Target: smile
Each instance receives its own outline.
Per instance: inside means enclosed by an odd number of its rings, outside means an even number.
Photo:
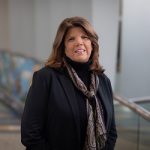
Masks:
[[[83,49],[78,49],[74,51],[76,52],[74,53],[82,53],[86,51]]]

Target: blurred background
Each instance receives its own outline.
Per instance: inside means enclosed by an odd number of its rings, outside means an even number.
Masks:
[[[150,1],[148,0],[0,0],[0,149],[11,150],[22,150],[25,148],[21,145],[20,138],[20,120],[27,92],[31,83],[33,72],[41,68],[51,52],[52,44],[58,27],[60,23],[64,18],[74,16],[82,16],[87,18],[94,27],[99,36],[100,52],[100,61],[105,69],[107,74],[111,81],[114,93],[114,99],[116,119],[116,123],[119,137],[116,146],[116,150],[148,150],[150,146]]]

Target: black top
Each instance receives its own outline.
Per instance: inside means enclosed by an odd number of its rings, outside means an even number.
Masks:
[[[81,149],[83,149],[86,135],[87,119],[86,102],[86,98],[83,94],[83,93],[78,90],[74,90],[77,92],[75,94],[77,99],[79,111],[80,117],[80,129],[81,141],[80,145],[81,143]],[[91,60],[87,61],[89,62],[84,63],[76,62],[71,60],[70,58],[66,57],[66,59],[67,63],[71,65],[73,67],[80,78],[88,88],[90,84],[91,79],[90,81],[90,70]]]

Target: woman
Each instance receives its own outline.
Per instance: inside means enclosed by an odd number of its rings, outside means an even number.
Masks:
[[[113,96],[110,81],[104,73],[98,59],[99,53],[98,37],[91,25],[85,18],[79,17],[72,17],[63,20],[58,29],[53,45],[53,49],[51,55],[46,63],[45,67],[34,73],[32,84],[28,93],[22,118],[21,131],[22,143],[26,146],[27,150],[102,150],[113,150],[114,148],[117,136],[114,117]]]

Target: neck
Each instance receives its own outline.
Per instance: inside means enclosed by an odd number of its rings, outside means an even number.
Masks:
[[[66,62],[70,65],[78,72],[82,71],[89,72],[90,70],[90,65],[92,64],[92,60],[90,60],[86,62],[78,62],[74,61],[68,57],[66,55],[65,58]]]
[[[70,59],[69,57],[65,56],[65,59],[68,64],[72,66],[70,67],[73,67],[80,78],[85,84],[88,88],[90,84],[90,77],[91,75],[90,66],[92,62],[92,60],[88,60],[90,61],[84,63],[78,62],[76,62]]]

